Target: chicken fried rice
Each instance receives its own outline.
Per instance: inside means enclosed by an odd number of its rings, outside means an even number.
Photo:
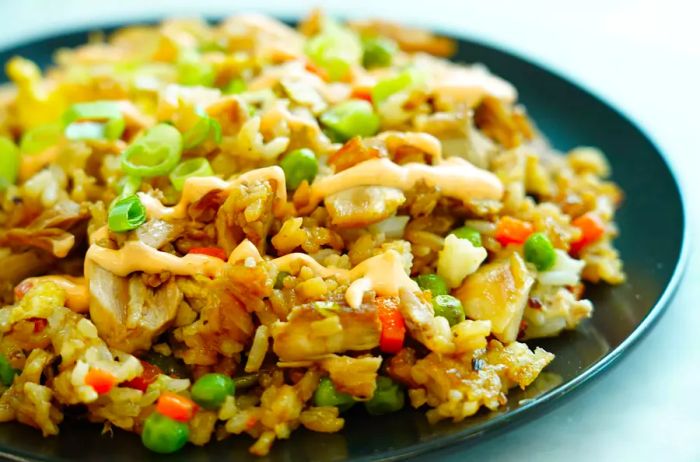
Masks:
[[[410,406],[423,409],[429,422],[463,420],[483,409],[495,410],[504,405],[510,388],[529,386],[555,356],[541,348],[530,348],[524,341],[573,329],[592,314],[593,304],[584,297],[584,282],[622,283],[622,264],[611,242],[617,233],[613,215],[622,197],[601,151],[584,146],[565,153],[554,151],[518,103],[516,89],[481,66],[450,63],[454,43],[429,33],[382,21],[337,22],[315,11],[295,29],[262,15],[240,14],[214,25],[195,20],[168,20],[157,26],[129,27],[55,54],[55,65],[43,72],[31,61],[16,56],[5,65],[12,83],[0,89],[0,360],[0,421],[17,421],[37,428],[46,436],[57,435],[66,410],[89,421],[138,433],[147,448],[163,454],[245,433],[254,439],[250,453],[265,456],[272,444],[301,426],[316,432],[338,432],[344,427],[343,412],[355,405],[376,416]]]

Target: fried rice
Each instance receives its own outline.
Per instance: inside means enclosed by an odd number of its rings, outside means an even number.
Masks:
[[[505,405],[509,389],[528,387],[555,356],[541,348],[530,348],[525,340],[558,335],[592,316],[593,304],[585,298],[584,282],[618,284],[626,278],[612,241],[617,233],[613,215],[622,198],[602,151],[583,146],[562,154],[550,146],[518,101],[515,88],[482,66],[449,62],[455,43],[429,33],[382,21],[340,23],[315,11],[295,29],[268,17],[241,13],[214,25],[197,20],[168,20],[157,26],[133,26],[56,53],[54,65],[43,72],[32,62],[17,56],[5,65],[12,83],[0,89],[0,302],[0,421],[17,421],[37,428],[46,436],[57,435],[67,407],[80,407],[82,419],[140,434],[147,448],[163,453],[247,433],[254,441],[249,452],[262,456],[299,426],[318,432],[341,432],[347,406],[365,406],[371,415],[396,411],[405,404],[424,410],[429,421],[458,420]]]

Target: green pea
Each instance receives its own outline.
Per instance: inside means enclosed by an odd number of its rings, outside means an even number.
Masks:
[[[341,412],[347,410],[355,404],[354,398],[349,394],[338,391],[335,387],[332,381],[328,378],[324,376],[321,380],[313,396],[315,406],[336,406]]]
[[[526,241],[523,248],[526,261],[534,264],[538,271],[545,271],[552,268],[556,261],[556,253],[552,244],[548,237],[543,232],[538,232],[531,235]]]
[[[324,126],[345,141],[355,136],[361,136],[366,137],[376,134],[380,126],[380,121],[378,116],[374,111],[372,106],[369,102],[362,100],[349,100],[338,105],[328,110],[321,115],[320,120]]]
[[[457,237],[461,239],[466,239],[470,241],[475,247],[480,247],[484,244],[482,244],[481,234],[475,229],[468,226],[463,226],[452,231],[451,234],[453,234]]]
[[[306,179],[310,184],[318,172],[318,162],[313,151],[307,148],[303,148],[292,151],[285,156],[280,163],[280,167],[284,170],[286,180],[287,188],[291,190],[298,188],[301,183]]]
[[[277,289],[282,289],[284,286],[284,279],[285,279],[290,276],[290,273],[289,273],[285,271],[280,271],[277,276],[275,281],[274,288]]]
[[[425,275],[420,275],[415,278],[416,282],[422,290],[428,290],[432,293],[433,297],[440,295],[445,295],[449,293],[449,291],[445,280],[440,276],[436,274],[423,274]]]
[[[367,412],[371,415],[380,415],[395,412],[403,408],[405,400],[404,392],[398,384],[388,377],[379,376],[377,380],[377,384],[376,389],[372,398],[364,403]]]
[[[398,48],[395,42],[389,39],[382,37],[369,37],[362,40],[363,50],[363,64],[365,68],[384,67],[391,65],[393,59],[393,55],[396,53]]]
[[[204,375],[198,379],[192,387],[191,392],[192,399],[201,406],[208,409],[215,409],[221,406],[225,400],[227,396],[234,395],[235,391],[235,385],[232,379],[225,375],[217,373],[211,373]]]
[[[433,298],[433,305],[435,316],[440,316],[445,318],[448,320],[450,327],[465,320],[465,314],[460,300],[450,295],[439,295]]]
[[[16,372],[14,368],[11,365],[8,359],[4,355],[0,355],[0,381],[4,385],[8,387],[12,385]]]
[[[150,450],[158,453],[167,454],[175,452],[182,448],[188,442],[189,430],[187,424],[172,419],[154,411],[145,421],[141,437],[143,445]]]

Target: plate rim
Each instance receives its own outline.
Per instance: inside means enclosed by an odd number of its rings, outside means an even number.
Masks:
[[[678,195],[682,222],[681,244],[672,275],[657,301],[630,334],[616,347],[568,381],[514,409],[503,414],[503,419],[489,420],[479,424],[476,431],[464,430],[407,446],[349,459],[355,461],[392,461],[418,456],[427,452],[450,448],[454,450],[459,443],[478,440],[512,429],[525,422],[526,417],[536,420],[564,403],[564,399],[570,397],[597,378],[601,377],[617,364],[622,356],[627,353],[649,334],[667,310],[675,295],[685,274],[690,252],[690,226],[684,182],[678,174],[675,165],[656,140],[637,120],[581,82],[574,76],[555,68],[535,57],[529,57],[519,51],[497,41],[460,31],[456,26],[442,27],[428,24],[419,26],[441,35],[459,41],[476,45],[502,54],[512,59],[526,63],[563,81],[604,107],[635,129],[654,149],[669,172]],[[145,15],[114,20],[98,20],[90,23],[74,24],[53,28],[49,32],[40,31],[23,35],[19,40],[10,40],[0,45],[0,53],[6,53],[38,43],[73,35],[113,29],[133,25],[152,25],[169,17],[165,15]],[[11,452],[5,447],[0,446],[0,456],[12,461],[25,462],[39,461],[52,462],[63,459],[48,458],[19,450]],[[299,16],[267,14],[287,23],[299,21]],[[220,21],[223,17],[199,16],[207,22]]]

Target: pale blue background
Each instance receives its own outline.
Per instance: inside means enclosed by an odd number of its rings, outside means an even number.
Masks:
[[[394,1],[305,1],[123,0],[106,2],[97,0],[0,0],[0,46],[76,26],[102,24],[121,20],[179,14],[222,15],[242,9],[297,15],[313,6],[322,5],[328,10],[346,16],[380,16],[442,29],[486,41],[522,54],[561,72],[616,105],[644,127],[666,153],[679,174],[687,200],[692,241],[697,229],[700,193],[700,27],[698,2],[625,0],[567,2],[563,1],[414,0]],[[700,302],[700,258],[691,243],[691,257],[687,273],[669,310],[649,335],[611,371],[551,413],[481,444],[447,449],[438,455],[448,460],[511,461],[700,461]]]

